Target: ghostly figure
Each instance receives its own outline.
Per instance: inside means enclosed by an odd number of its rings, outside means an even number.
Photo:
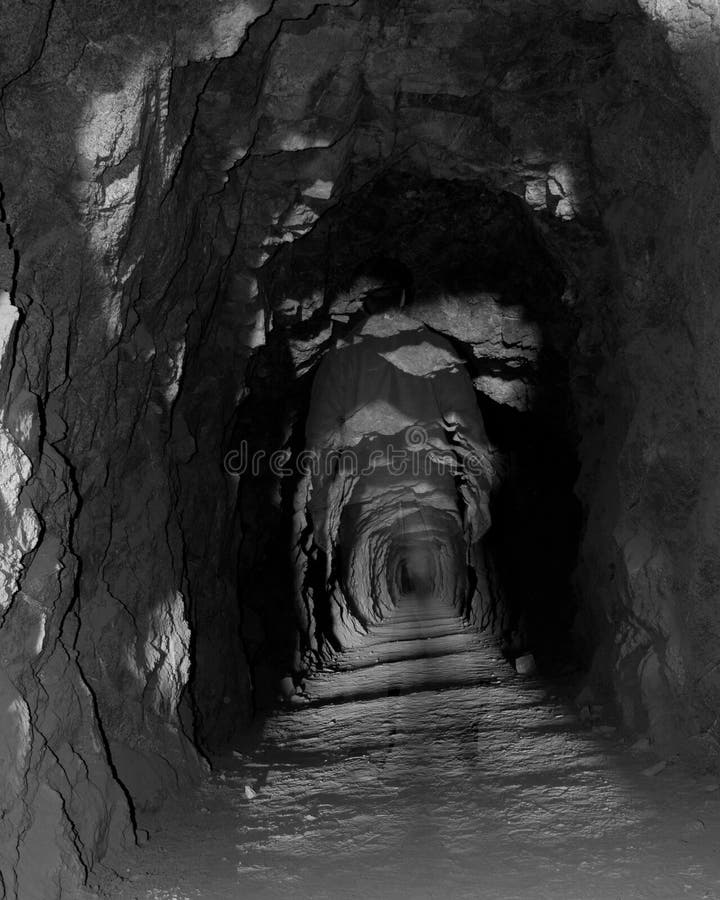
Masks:
[[[315,377],[306,431],[307,445],[315,459],[310,507],[316,545],[330,552],[337,537],[342,509],[349,504],[371,504],[380,497],[413,495],[423,502],[457,509],[460,496],[466,541],[473,543],[489,528],[488,494],[493,475],[484,427],[471,382],[462,360],[446,340],[409,316],[402,307],[403,291],[382,285],[365,296],[364,309],[369,315],[326,355]]]

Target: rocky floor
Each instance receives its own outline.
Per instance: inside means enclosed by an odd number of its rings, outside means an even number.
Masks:
[[[114,863],[122,876],[107,881],[103,895],[121,900],[225,900],[231,898],[361,898],[367,900],[402,898],[489,898],[499,900],[636,900],[720,897],[720,792],[712,777],[692,776],[670,760],[664,767],[648,753],[630,749],[609,727],[590,729],[540,681],[516,675],[500,657],[492,641],[478,634],[436,601],[414,598],[401,605],[393,618],[365,639],[363,646],[339,657],[337,670],[316,675],[307,686],[309,702],[269,719],[254,755],[235,753],[194,796],[156,820],[139,823],[150,829],[151,841]]]

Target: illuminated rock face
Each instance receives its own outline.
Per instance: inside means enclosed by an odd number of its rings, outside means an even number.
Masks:
[[[8,897],[71,896],[106,848],[131,834],[129,803],[152,806],[181,780],[201,773],[193,741],[215,747],[242,732],[262,684],[322,649],[322,598],[308,531],[306,480],[227,474],[222,457],[242,440],[257,451],[299,450],[313,372],[334,337],[330,312],[352,267],[380,250],[401,257],[416,277],[416,317],[463,351],[480,400],[525,416],[531,408],[576,447],[585,530],[574,581],[579,600],[577,627],[596,682],[612,686],[629,723],[670,744],[685,733],[699,754],[717,754],[719,537],[718,262],[718,23],[711,3],[594,0],[520,3],[418,2],[392,11],[372,2],[108,3],[2,4],[0,223],[0,888]],[[413,557],[405,536],[386,547],[390,569]],[[565,457],[548,454],[533,478],[508,483],[533,487]],[[447,566],[454,567],[461,543],[449,542]]]

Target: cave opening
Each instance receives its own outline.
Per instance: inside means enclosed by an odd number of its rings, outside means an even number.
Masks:
[[[239,474],[237,524],[243,535],[238,554],[238,584],[243,585],[243,645],[250,663],[256,710],[273,705],[282,678],[301,678],[304,670],[351,640],[354,624],[363,629],[387,612],[388,597],[402,597],[411,582],[419,592],[441,591],[468,619],[498,635],[509,658],[532,651],[548,674],[577,666],[572,630],[576,609],[571,577],[576,565],[581,525],[580,505],[572,490],[578,472],[576,428],[571,407],[569,367],[578,325],[562,301],[569,284],[556,253],[548,249],[525,203],[512,194],[489,190],[485,184],[451,181],[392,171],[383,174],[324,214],[309,231],[276,251],[256,273],[269,324],[267,340],[253,355],[228,446],[231,451],[249,440],[248,457],[264,457],[259,469]],[[490,530],[470,548],[454,511],[430,508],[410,486],[393,497],[392,523],[378,537],[364,519],[381,516],[382,502],[368,511],[353,505],[342,507],[335,557],[313,539],[311,485],[299,462],[308,450],[305,434],[318,366],[337,343],[346,341],[363,319],[362,306],[388,289],[398,291],[403,313],[449,347],[472,384],[475,406],[486,430],[486,446],[495,470]],[[362,589],[377,594],[369,605],[353,595],[354,546],[359,541],[373,543],[376,569]],[[410,349],[420,360],[431,347],[424,345]],[[420,566],[425,552],[432,569]],[[349,611],[351,622],[337,623]],[[332,392],[334,378],[323,388]]]

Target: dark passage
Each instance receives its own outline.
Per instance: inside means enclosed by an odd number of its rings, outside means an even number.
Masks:
[[[252,472],[241,476],[239,521],[254,523],[243,543],[239,566],[248,608],[254,609],[252,632],[245,627],[257,696],[272,698],[273,686],[287,671],[301,673],[305,661],[348,642],[356,622],[362,627],[384,615],[394,591],[394,555],[405,541],[429,540],[436,568],[433,587],[473,621],[499,636],[510,659],[532,651],[545,671],[556,674],[584,668],[572,634],[577,609],[571,577],[576,565],[582,514],[573,487],[578,474],[576,424],[571,405],[569,367],[577,324],[561,304],[567,283],[520,202],[511,195],[492,193],[484,185],[386,175],[326,215],[309,234],[280,251],[265,268],[263,287],[276,318],[267,349],[260,349],[249,394],[239,409],[232,445],[236,448],[250,431],[255,451],[286,453],[291,474],[273,478],[266,461],[261,481]],[[299,634],[292,654],[279,643],[278,625],[293,593]],[[298,547],[294,570],[267,564],[277,545]],[[464,456],[479,468],[467,483]],[[273,410],[267,431],[260,425],[267,410]],[[453,239],[447,241],[447,221],[454,222]]]

